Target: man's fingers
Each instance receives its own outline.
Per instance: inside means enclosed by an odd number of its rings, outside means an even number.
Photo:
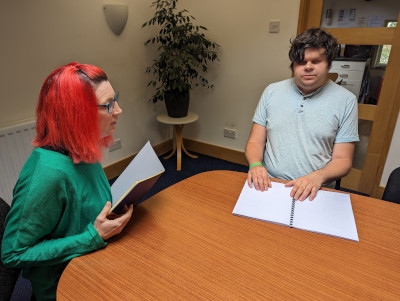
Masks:
[[[317,194],[318,190],[318,188],[317,190],[314,186],[311,191],[311,193],[309,199],[310,201],[314,200]]]
[[[264,179],[262,175],[262,174],[257,173],[256,176],[257,181],[258,185],[258,189],[262,191],[264,191]]]
[[[285,185],[285,187],[292,187],[295,183],[295,181],[294,180],[287,182]]]
[[[254,184],[254,189],[263,191],[268,190],[269,187],[272,187],[271,182],[268,176],[266,169],[262,166],[254,166],[249,170],[247,179],[249,187],[252,188],[253,184]]]
[[[252,175],[250,171],[249,170],[247,179],[249,187],[252,188]]]
[[[263,175],[255,172],[253,178],[255,179],[256,185],[256,189],[259,190],[263,191],[265,190],[264,179]]]

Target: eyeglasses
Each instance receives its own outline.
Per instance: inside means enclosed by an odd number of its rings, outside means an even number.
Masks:
[[[106,107],[107,109],[108,114],[110,114],[114,111],[115,103],[116,102],[118,101],[119,94],[120,93],[116,91],[115,94],[114,99],[108,103],[106,104],[98,105],[96,106],[102,107]]]

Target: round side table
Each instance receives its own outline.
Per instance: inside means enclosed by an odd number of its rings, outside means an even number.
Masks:
[[[163,158],[167,159],[171,158],[176,152],[177,154],[177,171],[181,170],[181,161],[182,155],[181,150],[183,150],[189,157],[194,158],[198,158],[198,156],[193,155],[189,153],[183,145],[182,136],[183,129],[185,124],[189,124],[194,122],[198,120],[199,118],[198,114],[191,112],[190,111],[186,117],[178,118],[169,117],[166,112],[158,115],[157,120],[161,123],[166,124],[173,125],[175,141],[172,152],[167,156]]]

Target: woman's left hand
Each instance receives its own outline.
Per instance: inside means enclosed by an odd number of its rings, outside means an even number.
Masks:
[[[119,234],[126,225],[130,219],[132,215],[133,211],[133,207],[132,203],[126,211],[126,212],[121,215],[115,216],[115,215],[109,220],[109,213],[111,209],[111,202],[108,201],[105,206],[101,212],[97,217],[94,224],[95,229],[97,230],[100,236],[104,241],[115,235]]]

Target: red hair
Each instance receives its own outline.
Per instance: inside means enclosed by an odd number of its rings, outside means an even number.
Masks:
[[[97,98],[95,94],[95,85],[108,80],[106,75],[103,70],[95,66],[73,63],[60,67],[53,71],[46,79],[41,89],[36,111],[37,117],[36,129],[37,134],[33,142],[34,147],[49,146],[56,149],[62,149],[68,152],[74,163],[84,162],[89,163],[101,162],[102,156],[102,146],[108,147],[112,142],[112,137],[108,136],[103,138],[100,132],[98,122],[98,117]]]

